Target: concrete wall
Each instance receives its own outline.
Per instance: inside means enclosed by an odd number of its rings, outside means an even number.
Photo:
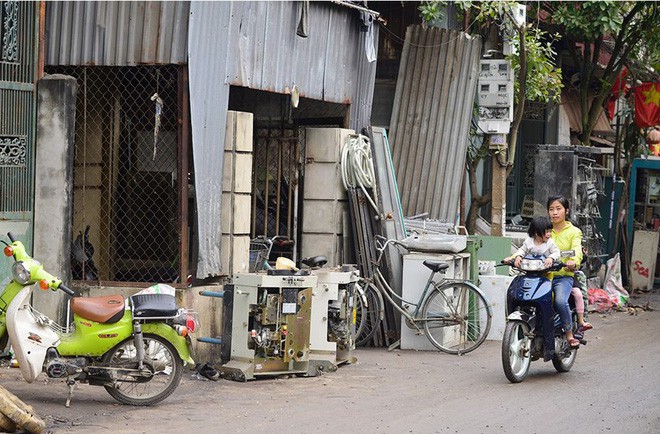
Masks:
[[[71,222],[72,218],[73,163],[77,82],[73,77],[58,75],[50,75],[41,79],[37,84],[38,104],[37,137],[36,142],[34,236],[34,257],[41,261],[47,271],[61,278],[68,283],[70,279],[70,259],[72,232]],[[34,291],[34,307],[54,320],[64,320],[65,305],[63,292],[58,293]]]

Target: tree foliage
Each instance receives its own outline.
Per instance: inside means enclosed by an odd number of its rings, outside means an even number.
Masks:
[[[653,65],[659,64],[660,54],[660,33],[656,30],[660,19],[660,7],[657,2],[600,1],[561,2],[541,2],[538,13],[543,19],[547,27],[563,35],[562,49],[566,50],[572,60],[573,82],[580,99],[582,132],[578,138],[584,145],[589,145],[591,135],[603,105],[609,95],[613,84],[625,66],[643,72],[653,71]]]

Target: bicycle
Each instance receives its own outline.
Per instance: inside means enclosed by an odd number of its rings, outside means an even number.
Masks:
[[[366,323],[361,335],[357,337],[356,343],[363,343],[371,337],[382,320],[385,300],[401,313],[405,320],[405,325],[420,334],[424,333],[431,343],[440,350],[447,353],[461,355],[477,349],[485,340],[491,327],[492,317],[491,305],[478,287],[465,280],[442,278],[439,282],[433,281],[437,273],[443,274],[449,266],[446,262],[426,260],[422,263],[431,271],[428,281],[417,302],[408,301],[394,292],[380,272],[379,265],[385,251],[390,244],[409,250],[405,242],[377,236],[375,241],[378,256],[374,264],[373,280],[363,279],[367,288],[364,299],[375,305],[370,308]],[[402,304],[397,303],[395,299],[399,300]]]
[[[276,241],[282,246],[290,245],[295,242],[286,236],[280,236],[278,235],[268,238],[263,235],[260,235],[255,238],[250,240],[249,253],[249,272],[257,272],[271,269],[272,267],[269,262],[271,251]]]

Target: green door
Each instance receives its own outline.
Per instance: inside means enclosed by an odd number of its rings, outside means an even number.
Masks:
[[[36,126],[36,89],[39,30],[39,2],[1,1],[0,20],[0,195],[0,240],[7,240],[6,233],[10,231],[27,244],[28,250],[32,251],[34,187],[34,165]],[[2,256],[0,263],[0,282],[9,275],[11,263]]]

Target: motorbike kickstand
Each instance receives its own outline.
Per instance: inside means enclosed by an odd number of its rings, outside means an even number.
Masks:
[[[66,383],[68,387],[68,396],[65,405],[66,409],[70,407],[71,400],[73,396],[73,393],[76,381],[72,379],[67,379]]]

